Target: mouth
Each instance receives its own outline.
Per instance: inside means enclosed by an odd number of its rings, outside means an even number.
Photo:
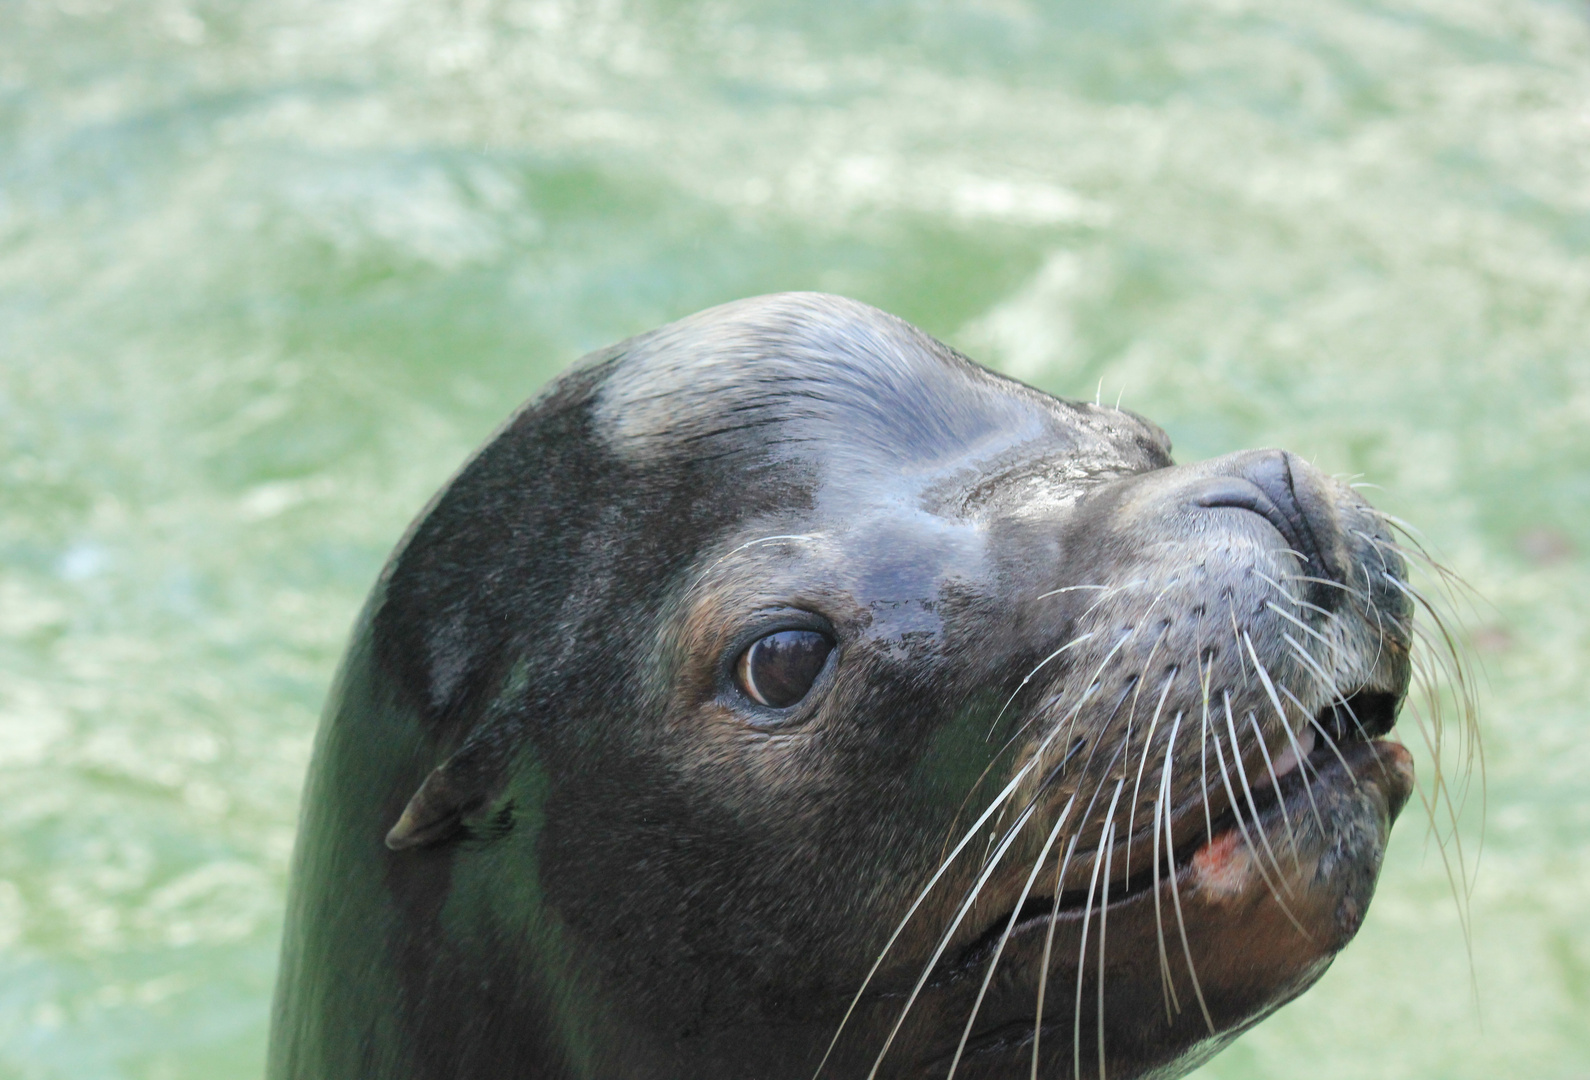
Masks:
[[[937,971],[932,981],[962,1015],[993,966],[1004,974],[994,981],[963,1047],[969,1076],[1004,1075],[1012,1055],[1032,1054],[1040,1035],[1046,1046],[1068,1046],[1074,1035],[1092,1048],[1096,1030],[1110,1051],[1112,1074],[1141,1075],[1189,1053],[1201,1060],[1313,984],[1357,932],[1374,889],[1390,828],[1414,788],[1411,756],[1401,744],[1387,739],[1401,696],[1362,690],[1317,713],[1289,759],[1280,753],[1234,798],[1197,804],[1173,822],[1170,850],[1153,859],[1129,857],[1123,844],[1111,849],[1110,863],[1132,866],[1130,874],[1082,874],[1080,884],[1008,907]],[[1134,854],[1155,844],[1152,829],[1133,834]],[[1193,826],[1178,840],[1175,826]]]
[[[1252,874],[1235,873],[1235,861],[1251,871],[1254,859],[1234,860],[1239,849],[1270,863],[1295,856],[1296,828],[1305,821],[1317,832],[1330,832],[1329,818],[1320,818],[1322,800],[1337,809],[1344,795],[1369,783],[1383,794],[1389,818],[1395,818],[1411,792],[1412,776],[1408,751],[1386,738],[1394,726],[1402,695],[1367,687],[1342,695],[1322,709],[1271,758],[1254,752],[1239,774],[1232,768],[1225,783],[1212,776],[1205,794],[1179,812],[1171,825],[1169,843],[1150,826],[1139,828],[1109,851],[1106,863],[1123,869],[1108,878],[1091,876],[1091,860],[1080,864],[1081,873],[1067,874],[1068,886],[1058,894],[1035,895],[998,915],[946,965],[946,975],[981,970],[1005,938],[1008,948],[1057,922],[1078,923],[1087,916],[1145,907],[1155,891],[1184,893],[1196,889],[1235,892],[1253,884]]]

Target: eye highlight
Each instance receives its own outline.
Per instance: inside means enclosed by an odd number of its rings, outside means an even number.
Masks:
[[[798,629],[781,631],[761,638],[746,649],[736,664],[735,677],[741,692],[759,704],[776,709],[789,708],[804,698],[822,670],[835,642],[827,635],[813,630]]]

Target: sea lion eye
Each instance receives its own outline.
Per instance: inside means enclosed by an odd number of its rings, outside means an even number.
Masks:
[[[821,671],[834,644],[831,638],[820,632],[802,629],[780,631],[759,639],[742,654],[736,666],[736,679],[741,690],[756,703],[775,709],[789,708],[805,697]]]

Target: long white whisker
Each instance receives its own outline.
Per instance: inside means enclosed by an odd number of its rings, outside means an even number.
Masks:
[[[1099,846],[1094,859],[1081,931],[1077,981],[1075,999],[1073,1048],[1074,1058],[1074,1077],[1081,1077],[1081,1046],[1080,1039],[1081,1005],[1085,973],[1088,934],[1093,902],[1104,854],[1104,846],[1111,833],[1106,825],[1101,831]],[[1113,814],[1124,785],[1124,778],[1117,781],[1105,822],[1113,821]]]
[[[1174,746],[1183,714],[1179,710],[1175,716],[1168,739],[1154,806],[1152,874],[1152,882],[1159,956],[1166,1009],[1167,1021],[1172,1020],[1172,1006],[1178,1013],[1181,1007],[1169,966],[1160,896],[1160,838],[1162,819],[1168,823],[1170,811],[1168,804]],[[1176,872],[1173,854],[1169,866],[1169,873],[1173,878]]]
[[[966,832],[950,854],[942,860],[938,869],[919,893],[890,936],[849,1005],[814,1074],[814,1080],[820,1075],[854,1011],[872,980],[904,930],[927,897],[972,839],[981,833],[982,827],[1007,800],[1036,765],[1038,759],[1034,757],[1020,769]]]
[[[1247,716],[1257,738],[1258,744],[1277,796],[1277,801],[1294,855],[1294,862],[1300,864],[1300,855],[1296,838],[1280,788],[1280,783],[1261,729],[1251,711]],[[1250,637],[1245,630],[1242,637],[1257,673],[1277,714],[1283,732],[1291,739],[1290,726],[1268,671],[1258,658]],[[1301,756],[1298,764],[1301,768]]]
[[[1269,856],[1277,876],[1285,889],[1285,878],[1261,821],[1260,816],[1239,750],[1239,741],[1232,712],[1229,691],[1223,694],[1223,708],[1229,734],[1232,759],[1253,820],[1254,830],[1258,835],[1264,850]],[[1241,819],[1241,809],[1237,807],[1239,823]],[[1262,859],[1258,859],[1255,864],[1262,866]],[[1259,849],[1254,848],[1255,856]]]
[[[1127,866],[1127,882],[1129,886],[1131,867],[1131,847],[1135,829],[1135,813],[1144,772],[1155,731],[1167,697],[1180,668],[1173,667],[1168,674],[1157,702],[1147,731],[1128,809],[1127,844],[1126,854]]]
[[[1212,1036],[1216,1030],[1196,972],[1179,895],[1179,885],[1174,868],[1174,853],[1170,813],[1168,803],[1165,809],[1166,817],[1165,840],[1167,860],[1171,862],[1172,870],[1169,879],[1180,939],[1194,993],[1209,1032]],[[1168,791],[1168,778],[1165,782]]]
[[[1258,846],[1254,842],[1248,830],[1238,799],[1232,787],[1218,736],[1214,740],[1215,755],[1223,783],[1237,827],[1243,838],[1245,844],[1253,856],[1253,864],[1271,892],[1272,897],[1285,915],[1305,938],[1313,940],[1312,936],[1293,915],[1265,865]],[[1234,758],[1238,756],[1234,744],[1231,750]],[[1260,825],[1255,814],[1255,828],[1259,829]]]
[[[994,872],[1003,856],[1015,841],[1036,807],[1034,802],[1008,830],[995,855],[988,863],[965,898],[948,927],[944,932],[932,956],[925,965],[921,974],[884,1043],[866,1079],[874,1080],[883,1060],[904,1023],[914,1003],[959,926],[978,898],[983,887]]]
[[[1081,833],[1073,833],[1064,857],[1056,871],[1054,889],[1054,897],[1041,960],[1039,985],[1036,1001],[1033,1048],[1031,1059],[1031,1080],[1037,1080],[1042,1021],[1050,963],[1065,875],[1077,847]],[[1103,780],[1095,788],[1087,806],[1081,816],[1081,820],[1086,820],[1103,789]],[[1113,767],[1116,758],[1112,757],[1106,772]]]
[[[1250,637],[1244,632],[1244,640],[1279,720],[1284,733],[1301,770],[1307,766],[1306,758],[1286,716],[1285,710],[1280,701],[1274,682],[1267,669],[1258,658]],[[1305,784],[1304,787],[1316,821],[1323,835],[1326,831],[1311,784]],[[1266,750],[1266,764],[1270,769],[1274,781],[1274,769]],[[1294,856],[1298,855],[1294,836],[1293,841]],[[1256,730],[1263,746],[1263,736]],[[1291,826],[1288,820],[1288,830],[1291,835]]]
[[[1108,820],[1106,829],[1108,837],[1104,849],[1104,870],[1100,903],[1097,998],[1097,1044],[1100,1080],[1107,1080],[1106,1057],[1105,1000],[1107,923],[1112,860],[1116,831],[1115,822],[1112,815]]]
[[[1018,695],[1044,667],[1070,649],[1096,637],[1096,632],[1091,631],[1070,641],[1044,658],[1024,677],[1008,698],[991,724],[987,737],[991,737],[1003,716]]]
[[[1011,913],[988,967],[953,1057],[946,1080],[953,1080],[963,1053],[997,966],[1035,881],[1044,865],[1053,846],[1068,818],[1077,797],[1074,792],[1064,806],[1051,829],[1027,879],[1017,902]]]

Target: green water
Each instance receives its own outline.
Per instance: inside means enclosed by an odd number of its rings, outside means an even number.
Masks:
[[[386,552],[433,489],[509,410],[579,353],[725,299],[786,288],[845,292],[898,313],[987,362],[1054,391],[1121,402],[1164,423],[1184,460],[1273,443],[1383,486],[1370,497],[1412,522],[1482,596],[1465,630],[1481,662],[1490,813],[1472,910],[1472,967],[1441,859],[1414,807],[1398,829],[1365,931],[1319,986],[1204,1069],[1206,1078],[1590,1077],[1590,88],[1590,8],[1515,0],[1030,3],[671,3],[396,0],[0,0],[0,1078],[247,1078],[259,1075],[298,791],[319,706],[350,621]]]

